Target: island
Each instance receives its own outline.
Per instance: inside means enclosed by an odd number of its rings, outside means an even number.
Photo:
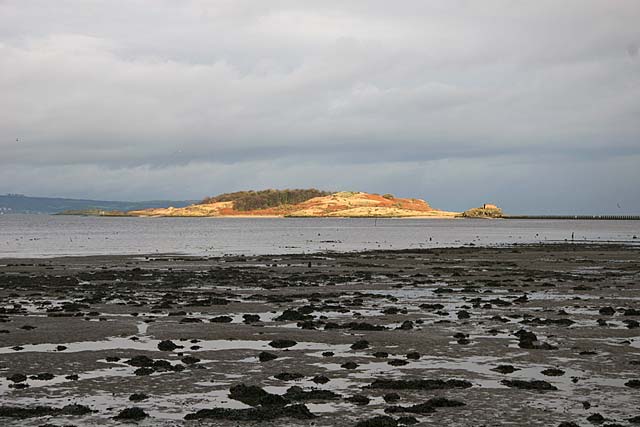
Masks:
[[[360,217],[373,218],[441,218],[445,219],[471,217],[497,217],[493,215],[475,215],[432,208],[425,200],[412,198],[400,198],[390,194],[380,194],[350,191],[328,192],[315,189],[297,189],[275,190],[271,190],[233,192],[206,198],[199,202],[185,207],[172,207],[135,210],[127,212],[127,216],[148,217],[333,217],[356,218]]]

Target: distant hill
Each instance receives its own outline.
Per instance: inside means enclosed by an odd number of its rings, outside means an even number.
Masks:
[[[426,201],[419,199],[397,198],[390,194],[383,195],[360,192],[345,192],[329,193],[314,189],[297,190],[268,190],[235,192],[207,198],[198,203],[184,207],[155,208],[130,211],[126,214],[133,216],[171,216],[194,217],[237,217],[241,216],[260,217],[412,217],[449,218],[458,217],[460,213],[443,211],[431,207]]]
[[[116,211],[127,211],[170,206],[183,207],[195,203],[193,200],[183,201],[175,201],[161,200],[134,202],[122,201],[107,201],[76,199],[44,197],[34,197],[17,194],[8,194],[6,195],[0,195],[0,214],[25,213],[51,214],[60,213],[64,211],[89,211],[93,210]]]

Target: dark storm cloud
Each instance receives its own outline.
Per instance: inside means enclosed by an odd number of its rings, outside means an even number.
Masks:
[[[640,58],[638,54],[640,10],[636,1],[553,1],[529,2],[493,1],[391,2],[209,1],[4,1],[0,1],[0,150],[0,192],[111,198],[197,198],[218,192],[245,188],[313,186],[331,189],[358,189],[423,197],[444,208],[460,209],[489,198],[512,209],[605,210],[613,193],[629,211],[640,210],[640,192],[630,181],[640,182]]]

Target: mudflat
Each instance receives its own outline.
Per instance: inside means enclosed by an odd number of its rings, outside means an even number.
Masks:
[[[174,255],[118,256],[0,260],[0,425],[117,425],[131,421],[150,426],[196,425],[389,426],[405,425],[462,426],[516,426],[632,425],[640,423],[640,250],[633,246],[562,244],[483,248],[473,247],[444,249],[206,258]]]

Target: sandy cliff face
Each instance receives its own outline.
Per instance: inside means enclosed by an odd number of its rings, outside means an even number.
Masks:
[[[128,212],[134,216],[181,216],[204,217],[248,216],[256,217],[263,216],[267,217],[271,216],[280,217],[284,216],[307,217],[419,217],[450,218],[460,215],[456,212],[448,212],[435,209],[423,200],[398,198],[388,195],[384,196],[360,192],[339,192],[327,196],[317,197],[298,204],[281,206],[273,208],[244,211],[235,210],[232,202],[222,202],[203,204],[197,204],[181,208],[174,208],[148,209]]]
[[[340,192],[328,196],[315,198],[298,205],[288,215],[293,216],[311,217],[316,216],[341,217],[406,217],[429,216],[454,216],[456,213],[442,211],[432,208],[425,200],[384,197],[379,195],[360,192]]]

